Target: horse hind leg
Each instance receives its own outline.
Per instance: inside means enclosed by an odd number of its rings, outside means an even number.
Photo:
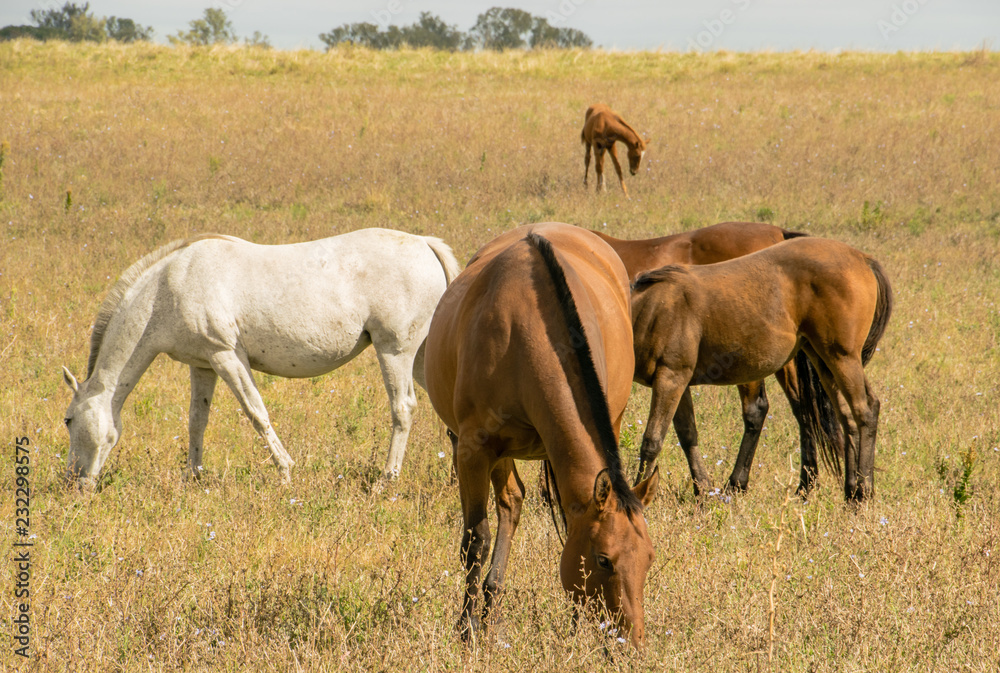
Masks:
[[[269,417],[253,378],[248,361],[233,351],[223,351],[212,355],[209,359],[213,369],[227,384],[237,398],[254,428],[267,444],[271,454],[271,459],[279,471],[283,483],[288,484],[291,480],[290,471],[294,463],[270,424]]]
[[[214,370],[190,367],[191,387],[191,399],[189,411],[189,448],[187,476],[197,478],[201,476],[203,453],[203,441],[215,388],[218,378]]]
[[[599,145],[595,145],[595,173],[597,178],[596,183],[596,190],[606,192],[607,190],[604,178],[604,157],[605,149]]]
[[[748,485],[749,475],[764,423],[769,409],[769,405],[763,380],[752,383],[737,386],[740,394],[744,424],[744,431],[737,459],[726,489],[736,492],[746,492]]]
[[[844,457],[845,471],[844,491],[846,500],[860,501],[867,499],[874,494],[874,449],[879,407],[879,403],[864,375],[860,357],[842,357],[813,361],[825,389],[832,399],[836,399],[835,409],[841,418],[845,436]]]
[[[505,576],[514,534],[519,523],[525,491],[524,485],[519,477],[513,460],[503,460],[492,470],[491,479],[496,501],[497,520],[496,535],[489,571],[483,586],[484,601],[483,612],[484,623],[491,624],[496,620],[490,618],[498,604]]]
[[[394,479],[399,475],[404,457],[417,401],[412,374],[416,353],[408,349],[401,352],[382,347],[376,342],[375,348],[388,398],[392,420],[392,430],[388,455],[382,475],[388,479]]]

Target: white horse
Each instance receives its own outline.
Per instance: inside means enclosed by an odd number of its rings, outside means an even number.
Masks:
[[[423,386],[423,346],[433,312],[443,292],[461,269],[450,248],[441,239],[373,228],[311,242],[270,246],[251,243],[231,236],[208,234],[167,244],[131,265],[115,284],[99,310],[92,332],[87,378],[80,384],[64,366],[63,375],[74,394],[64,419],[71,438],[66,477],[84,487],[94,487],[102,467],[121,434],[120,409],[144,372],[160,352],[190,366],[191,386],[188,468],[197,476],[202,466],[203,439],[217,377],[228,383],[257,432],[264,438],[284,483],[288,483],[293,462],[274,431],[250,370],[286,377],[314,377],[338,368],[373,343],[389,398],[393,427],[385,476],[399,475],[416,401],[413,377]]]

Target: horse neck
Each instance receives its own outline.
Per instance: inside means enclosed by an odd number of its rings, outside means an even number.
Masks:
[[[630,150],[634,150],[638,145],[640,141],[640,137],[628,124],[623,121],[616,121],[611,128],[616,138],[627,145]]]
[[[138,291],[122,302],[108,324],[101,342],[93,370],[87,380],[88,389],[110,395],[113,412],[117,418],[124,403],[136,384],[160,351],[151,346],[145,335],[152,313],[152,302],[146,299],[147,292]]]
[[[576,517],[586,511],[588,503],[592,500],[594,486],[597,476],[605,465],[599,454],[600,450],[591,436],[582,427],[577,431],[563,431],[551,430],[543,434],[543,442],[547,449],[548,460],[554,472],[560,499],[569,523]]]

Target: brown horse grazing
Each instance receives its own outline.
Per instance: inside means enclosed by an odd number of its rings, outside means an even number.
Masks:
[[[891,286],[882,266],[874,259],[840,242],[807,237],[793,239],[734,260],[706,266],[666,266],[638,277],[633,286],[633,323],[635,332],[649,335],[644,343],[636,345],[636,378],[654,389],[646,434],[655,440],[643,445],[640,456],[640,478],[656,460],[666,428],[689,384],[731,385],[757,381],[782,368],[801,348],[813,364],[843,426],[845,442],[845,498],[863,500],[873,495],[874,451],[879,403],[863,371],[885,329],[892,310]],[[704,470],[696,453],[687,456],[694,481],[702,481]]]
[[[623,142],[627,147],[630,173],[635,176],[649,140],[641,138],[637,132],[619,115],[604,104],[594,104],[588,108],[585,114],[585,122],[581,135],[581,140],[585,145],[585,168],[584,185],[587,186],[592,146],[595,153],[595,169],[597,177],[597,189],[606,191],[603,172],[604,152],[607,151],[610,155],[623,192],[628,196],[624,181],[621,167],[615,149],[615,142]]]
[[[618,431],[629,395],[634,364],[628,278],[615,252],[592,233],[564,223],[527,225],[508,232],[481,248],[445,293],[433,317],[426,344],[425,368],[429,398],[450,431],[464,519],[461,553],[467,575],[459,628],[465,639],[477,633],[497,603],[525,493],[514,460],[549,460],[568,527],[560,565],[561,584],[579,602],[605,609],[617,619],[620,632],[639,648],[644,638],[643,589],[654,554],[642,511],[655,495],[658,471],[631,490],[623,474],[617,446]],[[488,573],[483,584],[483,622],[476,614],[479,581],[491,539],[487,512],[491,483],[496,497],[497,537]]]
[[[670,264],[704,265],[734,259],[766,248],[789,239],[807,235],[767,224],[751,222],[724,222],[704,228],[653,239],[625,240],[595,232],[618,252],[632,281],[642,273]],[[775,373],[799,424],[800,432],[801,462],[799,492],[806,495],[811,489],[818,473],[817,446],[824,448],[824,458],[831,467],[838,466],[843,440],[832,407],[818,394],[818,381],[804,352]],[[736,463],[726,485],[728,490],[746,491],[750,470],[769,407],[763,380],[738,385],[745,428]],[[685,455],[698,455],[698,435],[690,390],[684,390],[673,418],[675,430]],[[712,487],[707,474],[703,472],[694,481],[695,494]],[[651,335],[636,330],[633,336],[637,347]],[[644,446],[659,445],[647,426]],[[800,385],[799,368],[806,374]]]

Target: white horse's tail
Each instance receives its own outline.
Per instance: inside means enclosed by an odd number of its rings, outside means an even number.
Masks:
[[[460,272],[461,268],[459,263],[455,257],[450,246],[441,239],[436,237],[424,236],[424,240],[434,253],[438,259],[444,271],[446,278],[446,282],[449,286]]]

